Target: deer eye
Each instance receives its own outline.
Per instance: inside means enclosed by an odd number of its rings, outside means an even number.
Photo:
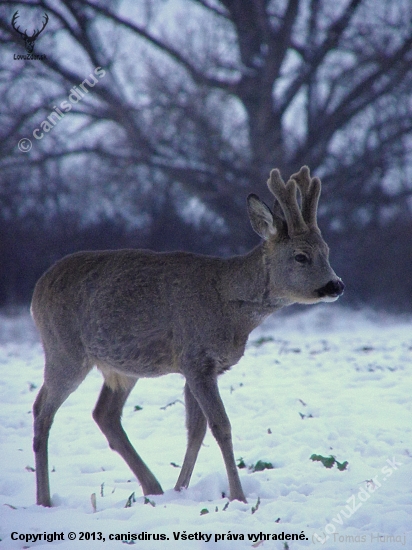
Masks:
[[[305,263],[309,262],[309,258],[304,254],[303,253],[299,253],[295,255],[294,258],[298,263]]]

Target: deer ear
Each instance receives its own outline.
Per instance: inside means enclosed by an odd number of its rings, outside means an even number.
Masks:
[[[288,228],[284,213],[281,206],[279,202],[275,199],[273,207],[273,216],[274,224],[279,235],[286,236],[288,235]]]
[[[254,194],[250,194],[247,199],[248,213],[251,224],[253,229],[259,236],[265,240],[267,240],[277,233],[272,212],[266,204],[260,200],[258,196]]]

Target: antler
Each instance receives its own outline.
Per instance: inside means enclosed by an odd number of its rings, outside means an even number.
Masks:
[[[41,29],[36,31],[36,29],[35,28],[32,36],[28,36],[27,33],[27,28],[23,34],[21,31],[19,31],[20,26],[16,27],[15,24],[19,16],[18,13],[18,9],[14,14],[12,20],[12,25],[14,30],[20,34],[23,38],[28,39],[31,41],[34,41],[44,29],[46,26],[48,22],[49,18],[46,12],[43,17],[45,18],[45,20]]]
[[[19,29],[20,26],[16,28],[15,24],[18,17],[19,17],[18,13],[18,9],[14,14],[12,19],[12,23],[13,29],[26,39],[27,35],[27,29],[25,33],[22,33]]]
[[[302,206],[301,210],[304,222],[306,223],[309,228],[314,228],[318,229],[317,220],[317,208],[321,190],[321,183],[320,179],[316,177],[312,178],[310,176],[310,171],[307,166],[303,166],[298,173],[292,175],[291,179],[295,180],[299,188],[302,199]]]
[[[48,22],[49,18],[47,14],[46,12],[43,17],[45,18],[45,20],[41,29],[36,31],[36,29],[33,34],[30,38],[32,39],[30,40],[35,40],[44,29],[46,26]]]
[[[285,216],[289,234],[290,236],[307,231],[307,227],[298,204],[297,197],[297,182],[292,178],[285,184],[278,169],[273,169],[270,174],[270,177],[267,183],[269,189],[278,201]]]

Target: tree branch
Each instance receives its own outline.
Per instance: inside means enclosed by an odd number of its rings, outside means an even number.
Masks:
[[[312,45],[305,47],[300,46],[296,43],[292,42],[292,47],[303,57],[303,63],[297,72],[296,77],[285,93],[277,108],[279,114],[282,116],[296,95],[303,85],[308,84],[309,80],[316,72],[327,54],[337,47],[343,33],[346,29],[357,8],[363,0],[351,0],[343,14],[329,27],[326,38],[316,50],[312,51]]]
[[[186,69],[194,81],[198,84],[220,88],[229,91],[233,91],[233,84],[204,74],[200,71],[184,56],[176,49],[172,46],[167,44],[160,39],[154,36],[144,28],[128,21],[115,14],[108,9],[98,5],[88,0],[83,0],[83,5],[86,5],[108,18],[122,26],[132,31],[143,38],[158,49],[166,54],[173,60]]]

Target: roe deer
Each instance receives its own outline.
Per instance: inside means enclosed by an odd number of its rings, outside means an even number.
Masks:
[[[271,171],[268,187],[276,199],[273,211],[254,194],[249,195],[247,202],[251,225],[264,241],[247,254],[224,259],[181,252],[159,253],[143,250],[91,251],[72,254],[59,261],[42,276],[35,287],[31,311],[42,340],[45,356],[44,382],[34,404],[34,447],[37,485],[37,504],[51,507],[47,449],[49,432],[56,411],[95,365],[102,373],[105,381],[92,415],[112,448],[122,456],[140,483],[145,495],[162,494],[162,487],[132,446],[121,424],[121,415],[126,399],[139,378],[179,373],[185,376],[185,398],[188,441],[183,465],[174,489],[179,490],[188,486],[208,424],[222,452],[229,482],[230,498],[246,502],[234,459],[230,423],[218,390],[217,377],[239,361],[243,354],[249,333],[274,311],[293,303],[311,304],[323,301],[334,301],[343,293],[344,285],[331,268],[328,260],[329,250],[321,235],[316,219],[321,184],[319,179],[310,177],[309,169],[304,165],[285,185],[277,168]],[[302,199],[298,203],[297,188]]]

